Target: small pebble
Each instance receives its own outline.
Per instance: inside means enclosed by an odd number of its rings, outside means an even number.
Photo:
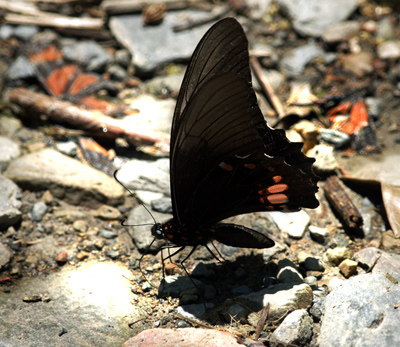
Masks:
[[[346,259],[340,263],[339,268],[339,269],[343,275],[347,278],[357,273],[357,265],[358,263],[354,261],[349,259]]]

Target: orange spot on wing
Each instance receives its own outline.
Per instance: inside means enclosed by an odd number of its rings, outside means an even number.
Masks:
[[[233,170],[233,166],[225,163],[223,162],[221,162],[218,166],[224,170],[228,171],[232,171]]]
[[[245,164],[244,166],[249,169],[255,169],[256,167],[256,165],[252,163],[248,163],[250,164]]]
[[[275,176],[271,179],[273,179],[275,183],[279,183],[282,179],[282,176]]]
[[[272,204],[283,204],[288,202],[288,197],[284,194],[274,194],[267,196],[267,200]]]
[[[287,190],[288,189],[288,185],[286,184],[282,184],[282,183],[280,184],[276,184],[272,186],[270,186],[267,190],[268,193],[273,194],[280,193]]]

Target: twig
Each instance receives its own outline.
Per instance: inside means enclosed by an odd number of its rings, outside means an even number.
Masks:
[[[152,4],[159,4],[161,0],[144,0],[140,1],[136,0],[104,0],[100,7],[103,10],[109,15],[127,13],[142,12],[144,8]],[[207,3],[202,0],[164,0],[162,1],[166,6],[166,10],[175,10],[189,8],[189,7],[196,8],[202,8],[211,10],[211,7],[207,5]]]
[[[265,94],[272,106],[276,112],[279,118],[282,118],[285,114],[282,104],[277,96],[274,91],[268,79],[265,75],[263,71],[261,66],[258,61],[255,57],[250,57],[250,64],[253,71]]]
[[[330,176],[326,181],[324,188],[324,192],[326,197],[332,208],[337,215],[343,226],[347,230],[351,230],[356,232],[360,231],[363,224],[363,219],[361,215],[358,210],[349,197],[341,185],[337,176]]]
[[[93,111],[82,109],[67,101],[63,101],[40,93],[33,92],[23,88],[16,88],[10,95],[10,101],[20,106],[30,112],[44,115],[56,122],[67,123],[77,128],[86,130],[97,136],[113,138],[124,138],[130,143],[135,145],[139,144],[155,146],[158,150],[165,154],[169,154],[169,135],[165,133],[144,129],[133,128],[129,123],[123,120],[110,118],[99,111]]]

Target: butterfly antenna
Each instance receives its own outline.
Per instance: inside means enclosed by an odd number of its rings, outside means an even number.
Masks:
[[[117,178],[117,174],[119,170],[115,170],[113,174],[115,180],[127,191],[128,191],[131,196],[135,197],[137,201],[141,204],[151,217],[153,220],[155,225],[157,222],[152,214],[145,204],[143,204],[136,194],[133,192],[124,184]],[[126,225],[122,224],[120,225],[129,226],[137,226],[154,225],[152,224],[132,225]],[[125,221],[124,219],[123,221]]]

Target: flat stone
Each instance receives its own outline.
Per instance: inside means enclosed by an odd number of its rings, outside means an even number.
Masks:
[[[71,204],[88,206],[93,208],[98,206],[102,203],[112,205],[116,205],[122,203],[124,196],[124,189],[112,178],[97,170],[87,166],[52,149],[44,149],[40,151],[28,154],[11,162],[4,174],[23,188],[35,191],[40,190],[49,190],[53,196],[63,200]]]
[[[400,286],[395,284],[382,274],[365,274],[354,277],[344,282],[330,293],[325,300],[324,311],[321,323],[320,333],[318,337],[318,345],[326,347],[341,346],[361,346],[365,347],[386,346],[400,346],[400,335],[398,334],[400,323],[400,316],[395,304],[399,302],[400,292]]]
[[[290,313],[273,333],[271,337],[270,347],[275,347],[282,346],[282,344],[288,344],[304,346],[311,338],[313,331],[313,321],[305,309],[297,310]],[[274,340],[278,341],[280,342],[274,342]]]

